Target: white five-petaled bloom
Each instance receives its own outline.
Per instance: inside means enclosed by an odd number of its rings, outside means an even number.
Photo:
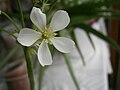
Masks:
[[[52,57],[50,51],[48,47],[48,44],[53,44],[54,47],[58,50],[63,53],[67,53],[71,52],[74,47],[74,42],[70,39],[63,37],[56,37],[55,38],[56,34],[55,32],[63,29],[69,24],[70,20],[70,19],[67,12],[62,10],[59,10],[54,14],[49,26],[46,26],[46,15],[43,13],[42,12],[39,8],[33,7],[32,12],[31,10],[30,18],[33,23],[38,29],[39,30],[34,30],[27,28],[23,28],[20,32],[17,39],[19,43],[23,45],[24,46],[29,46],[33,45],[36,41],[41,40],[41,42],[38,49],[38,59],[40,63],[42,66],[47,65],[53,64],[52,63]]]

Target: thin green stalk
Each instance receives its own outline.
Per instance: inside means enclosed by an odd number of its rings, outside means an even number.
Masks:
[[[8,53],[5,57],[5,59],[4,57],[0,63],[0,70],[6,63],[6,61],[7,63],[10,59],[16,52],[20,47],[19,45],[15,45],[17,46],[14,48],[9,52]]]
[[[43,0],[41,9],[42,11],[43,13],[44,11],[44,10],[48,1],[49,0]]]
[[[25,27],[24,19],[22,9],[20,0],[18,0],[18,4],[20,12],[21,18],[21,22],[22,28]]]
[[[5,12],[1,11],[1,12],[4,16],[8,18],[8,20],[12,21],[10,22],[15,26],[17,33],[19,30],[19,28],[18,27],[11,17],[6,14]]]
[[[95,52],[95,46],[91,37],[89,33],[90,32],[86,32],[87,35],[93,48]]]
[[[32,0],[33,7],[34,6],[36,6],[39,2],[43,2],[40,0]]]
[[[73,70],[72,66],[70,62],[70,60],[67,54],[64,54],[65,61],[70,74],[72,78],[77,90],[80,90],[80,88],[75,76]]]
[[[85,60],[83,56],[82,52],[79,46],[78,47],[78,43],[75,36],[74,32],[72,30],[72,33],[70,35],[73,40],[75,43],[75,45],[77,49],[82,60],[83,65],[85,65]]]
[[[34,90],[34,76],[33,69],[32,62],[28,49],[27,51],[27,47],[24,47],[24,51],[26,63],[27,63],[28,75],[30,83],[30,90]]]
[[[117,51],[118,51],[119,55],[120,53],[120,46],[114,41],[108,37],[102,34],[89,26],[83,23],[78,24],[80,25],[75,25],[75,27],[79,27],[86,31],[95,35],[105,41],[109,44]]]
[[[38,90],[41,90],[42,82],[45,69],[45,67],[42,67],[40,64],[39,70],[38,83]]]
[[[81,57],[83,65],[86,65],[84,57],[79,46],[75,36],[75,34],[72,30],[72,33],[70,34],[72,38],[75,43],[75,45],[79,53],[79,54]]]
[[[44,12],[45,6],[46,3],[43,1],[41,9],[42,12]]]
[[[50,7],[48,12],[47,13],[48,16],[49,14],[55,5],[56,5],[57,1],[58,0],[56,0],[52,3],[51,7]]]
[[[30,83],[30,90],[34,90],[34,75],[33,70],[32,61],[28,50],[27,47],[24,47],[25,59],[27,64],[28,74],[29,79]],[[23,14],[21,5],[20,0],[18,0],[18,3],[20,11],[21,20],[22,28],[26,27],[25,26]]]

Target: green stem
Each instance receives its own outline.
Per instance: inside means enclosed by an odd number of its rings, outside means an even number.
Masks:
[[[27,47],[24,47],[25,58],[26,60],[28,72],[28,75],[30,83],[30,90],[34,90],[34,76],[32,63],[31,56],[30,58],[29,51],[28,52]]]
[[[45,5],[44,2],[41,8],[41,11],[44,12]]]
[[[44,11],[44,10],[48,1],[49,0],[43,0],[42,6],[41,9],[43,13]]]
[[[44,2],[47,3],[49,1],[47,0]]]
[[[73,70],[72,66],[70,62],[70,60],[66,54],[64,54],[65,61],[69,71],[75,85],[77,90],[80,90],[80,88],[75,76]]]
[[[34,75],[33,70],[32,61],[28,50],[27,47],[24,47],[24,51],[27,65],[28,73],[28,75],[30,83],[30,90],[34,90]],[[22,28],[26,27],[25,26],[23,14],[20,0],[18,0],[19,10],[20,10],[21,20]]]
[[[49,14],[53,8],[56,4],[57,0],[56,0],[52,3],[51,7],[50,7],[48,12],[47,13],[48,16]]]
[[[22,28],[25,27],[24,19],[22,9],[20,0],[18,0],[18,4],[20,12],[21,18],[21,22]]]
[[[1,12],[4,16],[8,18],[15,27],[17,32],[19,31],[19,28],[18,27],[11,17],[6,14],[5,12],[1,11]]]
[[[40,64],[39,70],[38,83],[38,90],[41,90],[42,82],[45,69],[45,67],[42,67]]]
[[[88,37],[91,44],[95,52],[95,46],[91,37],[89,33],[90,32],[86,32],[87,36]]]

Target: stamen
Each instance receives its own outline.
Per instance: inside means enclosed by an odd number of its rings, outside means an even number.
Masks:
[[[51,39],[57,35],[56,33],[52,32],[52,30],[49,26],[47,29],[43,30],[42,35],[42,39],[47,43],[52,44]]]

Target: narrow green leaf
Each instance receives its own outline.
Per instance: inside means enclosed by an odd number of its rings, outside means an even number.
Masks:
[[[20,12],[21,20],[22,29],[24,27],[25,27],[24,19],[22,9],[20,0],[18,0],[18,4]]]
[[[71,37],[75,43],[75,45],[79,53],[79,54],[81,57],[83,65],[85,65],[85,61],[82,53],[77,41],[75,35],[76,34],[72,31],[71,35],[70,33]]]
[[[68,7],[64,9],[69,13],[69,14],[71,17],[76,16],[83,16],[87,18],[91,16],[97,17],[101,17],[101,16],[109,18],[110,17],[114,17],[114,19],[116,15],[117,18],[120,18],[119,15],[120,17],[120,10],[117,10],[109,7],[107,6],[112,6],[113,3],[118,3],[118,1],[114,0],[116,1],[113,0],[95,1],[90,0],[90,1],[82,3],[78,5],[72,6],[74,7]],[[120,2],[120,0],[119,0],[119,4]]]
[[[94,50],[95,50],[95,46],[91,37],[89,33],[87,31],[86,33],[88,38]]]
[[[76,49],[77,47],[78,52],[81,57],[83,65],[85,65],[85,61],[82,53],[80,47],[79,47],[74,33],[72,29],[70,29],[69,32],[61,31],[59,33],[60,36],[65,37],[68,35],[70,35],[73,40],[75,43]]]
[[[72,26],[77,27],[79,27],[86,31],[91,33],[102,39],[108,43],[110,45],[119,53],[120,53],[120,46],[115,42],[108,37],[104,35],[92,28],[86,24],[82,23],[80,23]]]
[[[39,71],[37,72],[39,72],[38,76],[39,74],[38,79],[38,90],[41,90],[42,83],[43,77],[46,67],[42,67],[40,64]]]
[[[96,0],[98,1],[94,0],[87,0],[85,1],[81,1],[81,3],[73,6],[74,7],[71,7],[65,6],[65,8],[68,12],[75,12],[73,13],[78,12],[80,12],[82,9],[83,13],[85,9],[85,12],[87,9],[89,13],[89,11],[88,9],[90,9],[92,12],[92,8],[93,10],[97,8],[97,9],[103,7],[104,6],[109,7],[107,6],[112,6],[113,4],[120,3],[120,0]],[[72,10],[73,11],[71,11],[71,10]]]
[[[70,60],[67,54],[64,54],[65,61],[70,74],[76,87],[76,90],[80,90],[80,88],[76,78],[74,74],[72,66],[70,62]]]

